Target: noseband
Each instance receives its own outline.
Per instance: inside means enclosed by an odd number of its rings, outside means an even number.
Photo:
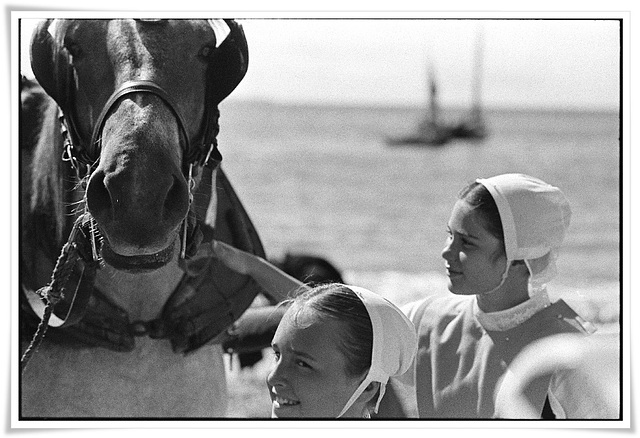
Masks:
[[[187,177],[193,165],[202,166],[207,165],[215,167],[223,160],[217,149],[217,144],[214,134],[212,139],[210,134],[211,130],[209,126],[205,127],[205,136],[202,146],[198,148],[192,146],[186,127],[185,122],[174,99],[161,87],[152,81],[144,80],[132,80],[124,83],[110,96],[103,108],[94,127],[90,143],[87,148],[79,148],[74,146],[69,135],[67,135],[63,157],[64,161],[70,161],[72,165],[78,172],[80,168],[79,163],[87,164],[89,174],[91,169],[97,163],[100,154],[103,128],[107,118],[116,104],[125,96],[138,93],[148,93],[157,96],[165,103],[175,116],[184,139],[183,148],[183,171]],[[210,123],[209,109],[205,107],[205,122]],[[65,135],[68,130],[64,129]]]

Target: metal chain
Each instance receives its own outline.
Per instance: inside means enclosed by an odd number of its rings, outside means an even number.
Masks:
[[[190,165],[189,163],[188,178],[188,191],[189,207],[190,209],[194,199],[193,193],[195,189],[195,180],[193,176],[193,170],[194,166],[192,162]],[[189,215],[187,214],[183,221],[182,226],[182,238],[180,255],[181,259],[185,259],[186,257],[187,238],[188,222]]]

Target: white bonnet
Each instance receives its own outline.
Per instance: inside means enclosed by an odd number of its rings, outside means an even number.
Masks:
[[[415,327],[399,308],[386,299],[362,287],[352,286],[347,285],[362,301],[369,315],[373,330],[373,343],[371,365],[365,378],[342,410],[338,417],[343,415],[363,392],[371,382],[380,382],[380,389],[375,408],[376,413],[384,393],[389,377],[395,376],[405,373],[410,366],[416,354],[418,346],[417,336]]]
[[[538,179],[527,175],[514,173],[500,175],[485,179],[477,179],[476,181],[486,187],[492,196],[498,208],[504,233],[504,241],[508,267],[513,260],[524,260],[530,272],[529,282],[533,291],[538,290],[556,274],[555,263],[558,249],[562,243],[571,218],[571,210],[568,202],[561,190]]]

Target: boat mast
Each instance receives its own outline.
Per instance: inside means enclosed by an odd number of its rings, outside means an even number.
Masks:
[[[435,75],[435,70],[432,63],[429,63],[428,68],[427,74],[428,78],[428,88],[429,110],[429,114],[428,119],[433,126],[438,125],[439,111],[437,91],[437,85]]]
[[[480,117],[482,103],[481,102],[483,72],[484,52],[484,35],[483,30],[480,26],[477,36],[474,57],[474,74],[472,84],[472,108],[471,112],[473,117]]]

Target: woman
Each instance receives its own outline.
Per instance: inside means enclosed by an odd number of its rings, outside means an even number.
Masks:
[[[555,274],[555,260],[570,221],[571,211],[564,194],[558,189],[536,178],[521,174],[505,174],[486,179],[480,179],[463,189],[453,208],[448,224],[448,237],[442,253],[448,278],[448,289],[452,294],[431,296],[402,308],[418,329],[419,351],[412,369],[398,380],[416,389],[412,392],[389,391],[395,393],[383,401],[379,416],[396,416],[417,415],[421,418],[492,418],[496,416],[495,395],[509,364],[526,346],[538,339],[561,333],[587,333],[591,328],[564,301],[550,302],[545,285]],[[556,395],[562,383],[562,376],[555,374],[537,381],[527,389],[527,396],[540,416],[547,398],[558,417],[572,417],[571,407],[576,403],[567,403]]]

